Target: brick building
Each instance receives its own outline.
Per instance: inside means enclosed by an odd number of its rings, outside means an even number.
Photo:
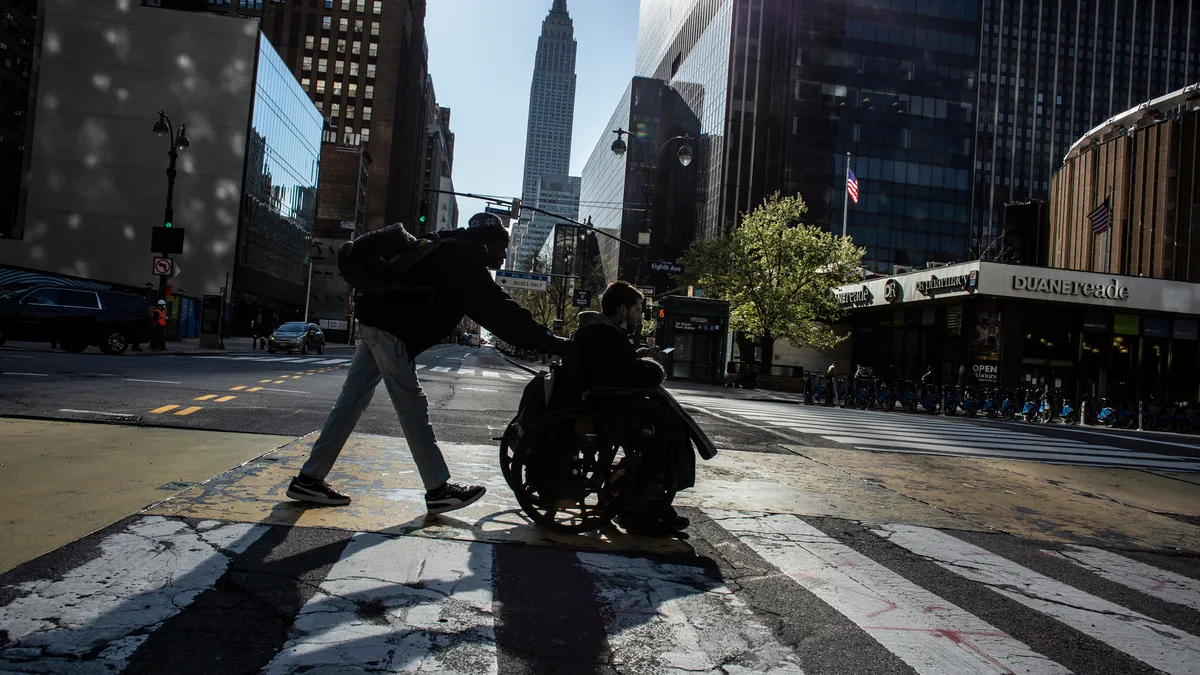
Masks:
[[[1194,84],[1116,115],[1085,134],[1070,147],[1062,167],[1051,180],[1049,244],[1050,267],[1196,282],[1200,280],[1200,173],[1196,158],[1200,155],[1200,86]],[[1096,232],[1090,217],[1105,201],[1111,210],[1111,227]]]

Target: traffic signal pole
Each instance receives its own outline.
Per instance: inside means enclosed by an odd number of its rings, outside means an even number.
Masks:
[[[167,189],[167,198],[164,216],[164,226],[170,228],[173,224],[173,192],[175,179],[177,174],[176,163],[179,156],[173,136],[169,153],[169,165],[166,173],[168,178]],[[160,300],[166,300],[168,281],[169,275],[160,275],[159,292],[158,296]],[[161,257],[170,257],[166,252],[160,252]]]

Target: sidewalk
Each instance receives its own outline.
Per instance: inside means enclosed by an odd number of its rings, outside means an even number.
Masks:
[[[0,520],[0,572],[35,558],[108,525],[191,486],[276,449],[295,439],[285,436],[125,426],[105,424],[0,418],[0,490],[5,496],[4,516]]]
[[[151,351],[147,344],[141,344],[142,351],[133,351],[131,347],[123,355],[128,356],[156,356],[250,354],[266,354],[265,348],[253,349],[253,340],[248,337],[229,337],[224,340],[225,350],[199,347],[199,338],[188,338],[167,342],[167,351],[159,352]],[[62,353],[60,348],[51,349],[48,343],[7,341],[4,346],[17,348],[27,351]],[[328,342],[325,346],[326,353],[345,354],[351,353],[357,346]],[[86,353],[96,353],[96,348],[90,347]]]

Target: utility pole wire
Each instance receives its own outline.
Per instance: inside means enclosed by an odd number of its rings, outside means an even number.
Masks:
[[[589,223],[585,223],[574,219],[524,204],[521,204],[521,211],[528,210],[555,218],[575,225],[636,248],[641,246],[594,227]],[[498,205],[511,205],[512,200],[496,197],[441,190],[430,188],[428,192],[461,196],[489,202]]]

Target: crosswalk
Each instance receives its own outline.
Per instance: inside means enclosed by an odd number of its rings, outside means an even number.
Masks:
[[[757,427],[815,435],[834,443],[865,451],[989,458],[1064,464],[1190,472],[1200,471],[1200,460],[1195,456],[1136,451],[1089,440],[1092,436],[1070,438],[1057,434],[1052,436],[1024,430],[1019,425],[1002,421],[980,421],[952,420],[921,414],[891,413],[749,401],[727,400],[679,394],[678,399],[686,405],[714,415]],[[1143,443],[1161,443],[1157,447],[1168,448],[1184,446],[1200,452],[1200,445],[1149,440]],[[1088,432],[1101,436],[1104,432]]]
[[[242,356],[214,355],[192,357],[199,360],[221,360],[275,363],[328,365],[342,365],[350,363],[351,358],[331,358],[324,356],[309,357],[305,356]]]
[[[177,672],[162,656],[182,649],[191,672],[334,673],[381,672],[497,673],[529,671],[652,673],[681,672],[801,674],[806,672],[1025,673],[1200,673],[1200,580],[1127,554],[1085,546],[1040,544],[1003,535],[948,531],[906,524],[880,524],[714,509],[688,509],[696,539],[694,555],[653,556],[492,543],[472,539],[376,532],[338,533],[307,528],[142,516],[92,538],[79,555],[60,558],[44,578],[25,572],[0,578],[0,673]],[[254,648],[223,649],[223,642],[248,641]]]

